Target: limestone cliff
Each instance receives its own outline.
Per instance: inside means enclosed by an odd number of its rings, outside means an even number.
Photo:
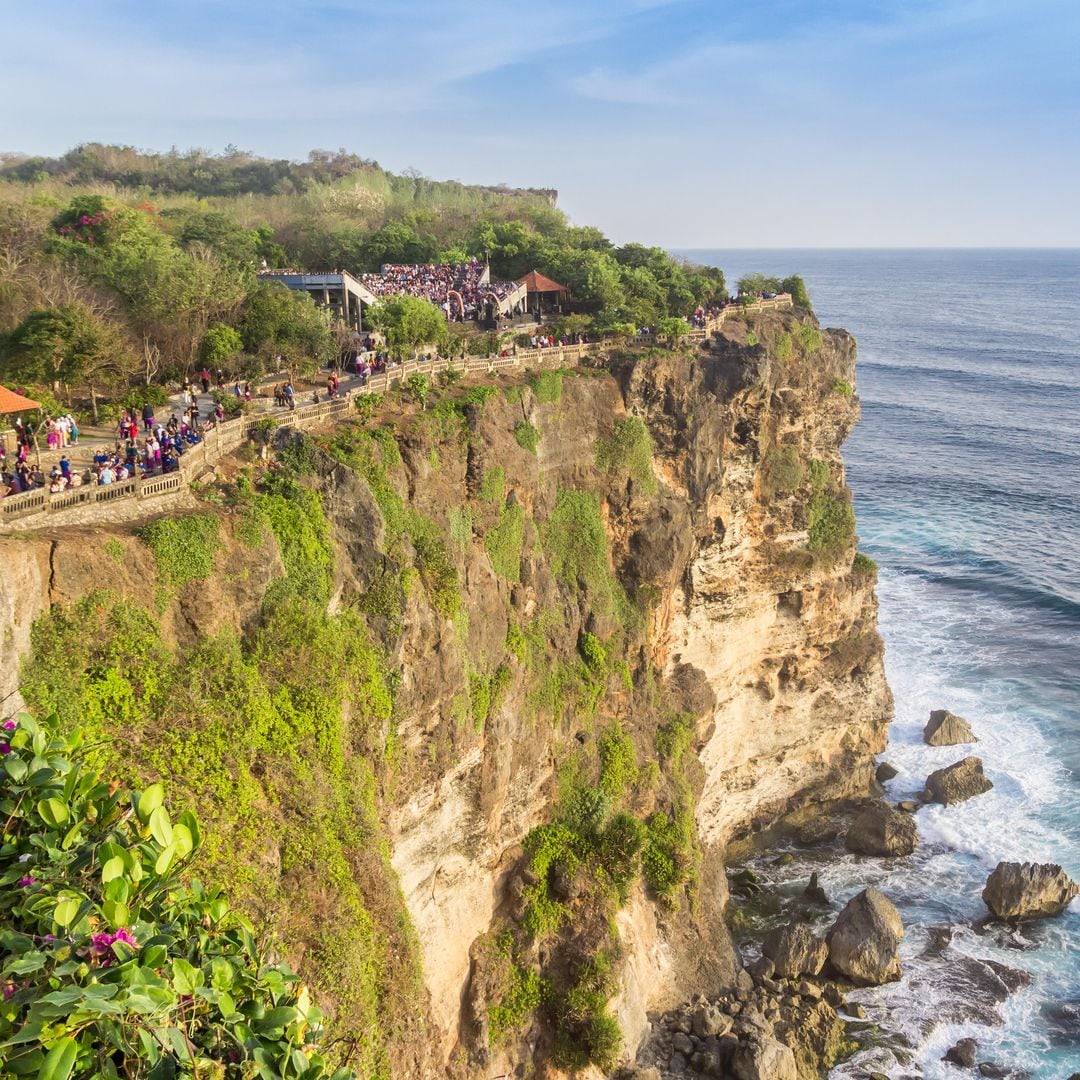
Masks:
[[[707,350],[615,350],[593,368],[514,379],[500,389],[450,386],[427,411],[392,395],[367,420],[279,450],[286,479],[253,503],[243,457],[223,472],[208,511],[225,529],[206,569],[163,581],[163,562],[122,528],[5,540],[0,606],[5,638],[4,695],[17,689],[19,660],[31,654],[30,633],[105,585],[158,620],[162,654],[181,667],[206,636],[235,639],[249,679],[273,666],[266,644],[285,608],[325,597],[327,643],[367,639],[378,676],[355,677],[350,654],[317,715],[337,709],[336,726],[298,731],[306,678],[322,685],[321,657],[288,638],[290,669],[266,676],[277,719],[297,737],[287,766],[261,747],[232,788],[260,807],[273,832],[331,828],[346,814],[367,815],[331,865],[316,834],[297,852],[243,832],[227,799],[208,798],[209,812],[243,853],[233,864],[251,908],[265,907],[320,993],[337,1003],[340,1033],[354,1033],[373,1076],[488,1076],[551,1060],[579,1068],[633,1052],[649,1011],[734,982],[738,964],[722,921],[726,845],[802,809],[866,792],[891,711],[874,619],[873,570],[858,559],[839,446],[857,419],[853,339],[793,313],[727,321]],[[149,720],[121,694],[124,717],[101,722],[137,735],[126,761],[137,772],[168,773],[172,758],[152,749],[172,723],[175,689]],[[344,978],[319,936],[366,919],[362,942],[379,946],[369,975],[353,996],[318,980]],[[57,663],[55,628],[37,631],[37,662]],[[308,523],[288,516],[296,490],[317,492]],[[607,1007],[622,1025],[623,1049],[601,1046]],[[116,659],[112,652],[84,660],[86,681]],[[38,679],[26,694],[34,704],[59,691]],[[543,863],[555,833],[535,829],[556,821],[562,848]],[[349,963],[365,963],[363,948],[348,940]],[[288,606],[275,590],[281,580],[295,583]]]

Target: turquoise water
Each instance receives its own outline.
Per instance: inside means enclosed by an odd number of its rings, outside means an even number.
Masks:
[[[938,1059],[958,1037],[977,1036],[980,1059],[1022,1067],[1041,1080],[1062,1080],[1080,1069],[1080,900],[1062,918],[1035,925],[1010,941],[972,929],[985,911],[979,896],[987,874],[999,859],[1054,861],[1080,876],[1080,251],[974,251],[709,251],[692,256],[723,267],[732,283],[748,271],[804,275],[822,325],[847,327],[859,340],[858,386],[864,418],[844,449],[863,547],[880,565],[879,597],[888,677],[896,697],[896,718],[885,757],[901,771],[887,788],[894,799],[918,790],[928,772],[963,757],[963,748],[925,748],[920,735],[930,709],[947,707],[971,720],[994,791],[960,806],[919,811],[920,849],[912,858],[886,862],[840,854],[820,867],[829,893],[841,901],[873,881],[898,904],[909,932],[904,943],[905,980],[895,986],[859,994],[872,1019],[912,1044],[911,1061],[897,1061],[885,1051],[863,1056],[834,1075],[855,1077],[872,1064],[893,1076],[955,1077],[962,1074]],[[990,959],[1031,973],[1032,985],[1009,998],[994,1025],[964,1018],[976,993],[949,960],[959,954]],[[930,928],[951,927],[951,948],[941,957],[928,948]]]

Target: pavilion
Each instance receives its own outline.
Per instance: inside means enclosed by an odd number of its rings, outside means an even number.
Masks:
[[[569,296],[569,289],[533,269],[518,281],[526,290],[528,310],[534,314],[539,321],[545,309],[550,312],[554,310],[561,313]]]

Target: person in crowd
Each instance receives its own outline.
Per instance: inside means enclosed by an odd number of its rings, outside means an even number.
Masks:
[[[210,389],[211,377],[210,371],[205,367],[201,370],[200,379],[202,385],[203,393],[208,394]]]

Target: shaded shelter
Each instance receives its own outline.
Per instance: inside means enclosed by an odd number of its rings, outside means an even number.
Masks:
[[[562,312],[569,297],[569,289],[533,269],[518,281],[525,287],[527,298],[527,308],[540,321],[545,312]]]
[[[35,400],[8,389],[0,384],[0,414],[6,414],[20,412],[40,408],[41,404]]]

